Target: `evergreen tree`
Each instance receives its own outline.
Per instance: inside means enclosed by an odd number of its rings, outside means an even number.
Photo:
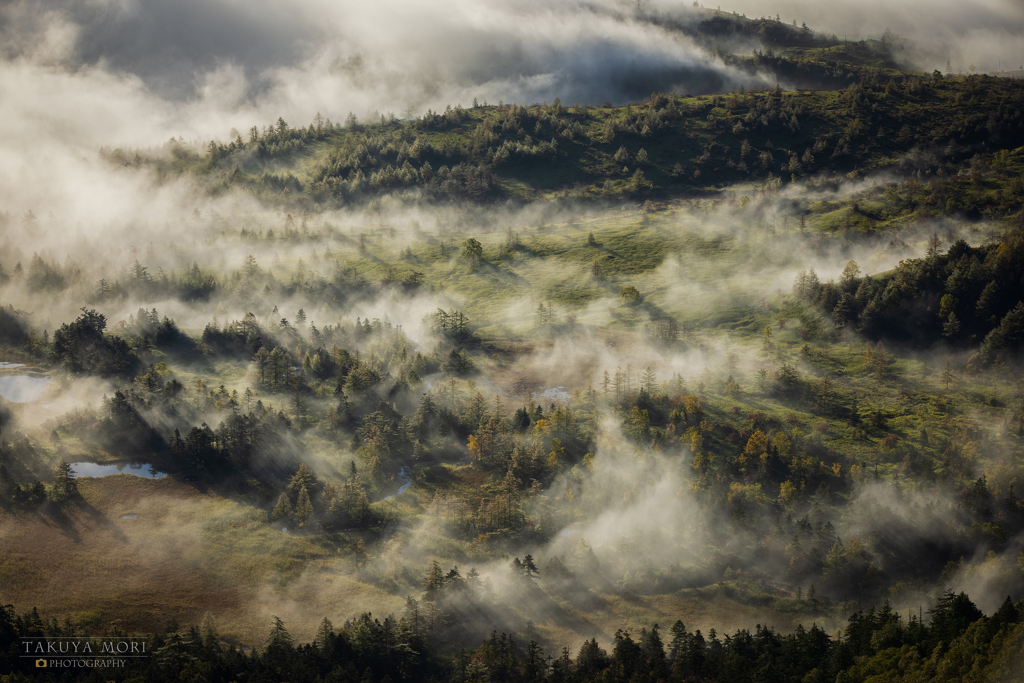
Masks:
[[[281,619],[275,615],[272,619],[270,632],[266,640],[267,646],[265,655],[268,663],[273,669],[286,666],[293,653],[292,638]]]
[[[332,642],[332,637],[334,634],[333,623],[325,616],[317,629],[314,639],[314,645],[325,654],[329,654],[328,650]]]
[[[423,585],[424,593],[425,591],[424,599],[429,600],[435,599],[438,593],[444,585],[444,573],[438,561],[433,560],[427,573]]]
[[[62,503],[70,500],[78,496],[78,491],[75,473],[70,464],[62,459],[56,466],[54,472],[54,481],[51,491],[51,497],[54,502]]]
[[[214,618],[211,612],[207,611],[204,615],[200,625],[200,633],[204,647],[212,649],[218,646],[219,637]]]
[[[286,492],[282,492],[274,508],[271,513],[271,519],[274,520],[287,519],[291,517],[293,512],[288,496]]]
[[[656,375],[652,368],[648,366],[645,371],[642,381],[643,388],[644,388],[648,395],[653,395],[657,385]]]
[[[302,463],[286,488],[296,500],[301,490],[305,488],[307,495],[311,492],[316,492],[318,484],[315,476],[306,464]]]
[[[955,382],[956,376],[952,369],[951,361],[947,359],[941,378],[945,385],[945,389],[948,390],[950,383]]]
[[[313,507],[305,485],[300,490],[295,511],[295,516],[298,521],[300,526],[304,526],[314,514]]]

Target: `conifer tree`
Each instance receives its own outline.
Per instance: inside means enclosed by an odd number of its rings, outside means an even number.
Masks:
[[[951,361],[947,360],[945,367],[942,373],[942,380],[945,385],[945,389],[948,390],[950,383],[955,380],[955,374],[952,369]]]
[[[207,611],[204,616],[200,625],[200,633],[202,637],[204,646],[211,649],[217,645],[219,638],[214,618],[211,612]]]
[[[282,492],[271,514],[271,519],[273,520],[286,519],[291,517],[293,511],[286,492]]]
[[[62,459],[55,468],[55,474],[54,483],[51,490],[51,497],[56,502],[62,502],[67,501],[78,495],[77,483],[75,479],[75,473],[70,465]]]
[[[295,512],[295,516],[298,521],[300,526],[304,526],[314,514],[313,507],[307,490],[304,485],[300,490],[297,504]]]
[[[300,466],[287,487],[293,496],[297,496],[302,489],[306,489],[308,494],[309,491],[315,491],[318,484],[316,478],[307,465],[303,462]]]
[[[436,594],[444,586],[444,574],[438,561],[433,560],[424,580],[423,587],[426,594],[423,599],[429,600],[433,600]]]
[[[332,622],[326,617],[324,617],[317,629],[314,639],[314,646],[325,653],[330,646],[332,637],[334,634]]]

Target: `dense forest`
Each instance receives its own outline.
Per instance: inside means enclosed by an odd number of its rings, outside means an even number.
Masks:
[[[1021,607],[1006,599],[995,614],[985,617],[964,593],[945,592],[929,611],[929,626],[911,616],[906,625],[888,605],[854,613],[834,638],[816,625],[784,635],[767,626],[720,636],[712,627],[705,636],[699,629],[691,632],[681,620],[662,632],[657,624],[634,632],[617,630],[609,652],[593,638],[582,645],[574,657],[568,648],[549,653],[533,638],[523,643],[505,633],[492,632],[480,646],[447,658],[438,656],[440,618],[423,609],[473,592],[471,581],[452,572],[435,581],[428,574],[423,602],[410,598],[404,617],[379,619],[366,612],[337,629],[324,617],[313,643],[296,645],[282,620],[275,618],[260,654],[220,648],[215,621],[208,617],[199,625],[184,629],[174,622],[147,640],[152,654],[143,664],[104,680],[174,681],[184,677],[207,681],[248,680],[396,681],[475,680],[520,682],[661,681],[715,680],[729,683],[790,680],[862,682],[891,671],[884,681],[1012,680],[1022,663]],[[77,633],[74,622],[44,621],[36,611],[17,616],[9,606],[0,611],[0,645],[8,651],[20,651],[18,638],[66,638]],[[67,680],[66,675],[27,677],[5,661],[5,681]],[[529,591],[532,574],[524,570],[521,590]]]

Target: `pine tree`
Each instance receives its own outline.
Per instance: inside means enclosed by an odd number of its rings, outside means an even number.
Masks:
[[[207,648],[213,648],[217,645],[219,638],[214,618],[211,612],[207,611],[204,615],[200,625],[200,633],[203,641],[203,645]]]
[[[677,620],[670,630],[672,637],[669,650],[669,659],[674,662],[680,660],[685,651],[688,638],[687,629],[681,620]]]
[[[318,484],[314,475],[305,463],[301,464],[296,473],[292,478],[287,488],[293,495],[297,496],[302,489],[306,489],[308,494],[309,490],[315,492]]]
[[[64,502],[70,500],[78,495],[77,483],[75,479],[75,473],[70,464],[62,460],[55,466],[54,483],[51,490],[51,498],[56,502]]]
[[[999,289],[995,280],[992,280],[987,283],[980,296],[976,304],[976,309],[979,319],[990,324],[995,322],[997,313],[997,306],[999,295]]]
[[[658,624],[654,624],[649,632],[643,633],[640,640],[641,650],[646,663],[653,675],[652,678],[663,681],[666,677],[664,662],[666,656],[663,643],[660,636]]]
[[[643,387],[649,395],[653,395],[657,383],[655,374],[652,368],[648,366],[643,376]]]
[[[332,636],[334,635],[332,622],[325,616],[317,629],[314,639],[314,645],[322,651],[326,651],[330,644]]]
[[[945,389],[948,390],[950,385],[955,379],[955,374],[952,369],[951,361],[948,359],[942,374],[942,380],[945,384]]]
[[[271,514],[271,519],[273,520],[286,519],[292,517],[292,508],[287,493],[282,492]]]
[[[267,640],[268,650],[284,650],[291,649],[292,639],[284,624],[280,618],[275,615],[272,617],[271,630]]]
[[[640,168],[637,168],[629,182],[630,189],[637,192],[647,187],[650,183],[646,179],[643,172]]]
[[[544,675],[547,667],[540,644],[531,638],[528,643],[526,660],[523,671],[525,680],[529,682],[538,682],[546,680]]]
[[[520,480],[516,478],[511,466],[506,474],[502,484],[506,500],[506,526],[511,526],[514,514],[518,512],[518,506],[519,488],[521,484]]]
[[[960,329],[961,325],[959,320],[954,312],[950,312],[947,320],[943,326],[943,335],[947,337],[952,337],[956,336]]]
[[[423,587],[426,594],[424,599],[431,600],[435,599],[436,593],[444,586],[444,574],[438,561],[433,560],[424,580]]]
[[[464,413],[467,425],[469,429],[476,430],[480,424],[487,416],[487,403],[482,394],[478,390],[467,405]]]
[[[314,514],[313,507],[307,490],[304,485],[300,490],[297,504],[295,512],[295,516],[298,521],[300,526],[304,526]]]

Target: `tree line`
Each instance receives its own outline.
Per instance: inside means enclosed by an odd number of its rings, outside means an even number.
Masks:
[[[454,649],[437,640],[439,618],[432,604],[441,585],[450,580],[434,566],[428,573],[422,602],[411,599],[404,616],[379,618],[367,612],[337,627],[324,617],[311,643],[296,643],[283,620],[273,617],[263,642],[249,652],[222,642],[213,616],[208,613],[199,624],[187,628],[172,620],[161,633],[148,634],[147,656],[123,669],[104,671],[104,680],[176,681],[181,680],[273,682],[282,680],[379,682],[448,680],[460,683],[485,680],[500,683],[696,682],[741,683],[793,680],[848,683],[883,680],[895,683],[962,681],[967,674],[982,680],[1010,680],[1024,663],[1024,603],[1014,604],[1008,596],[996,613],[986,617],[964,593],[945,592],[929,609],[927,623],[914,615],[905,620],[887,604],[854,613],[835,636],[814,625],[785,634],[763,625],[722,635],[712,628],[705,634],[677,620],[664,633],[659,626],[616,630],[608,651],[594,638],[585,641],[574,655],[566,648],[547,651],[534,632],[494,632],[474,647]],[[38,672],[19,654],[21,638],[51,639],[95,635],[72,620],[45,619],[34,609],[19,615],[11,605],[0,606],[0,674],[9,682],[94,680],[87,668]]]

